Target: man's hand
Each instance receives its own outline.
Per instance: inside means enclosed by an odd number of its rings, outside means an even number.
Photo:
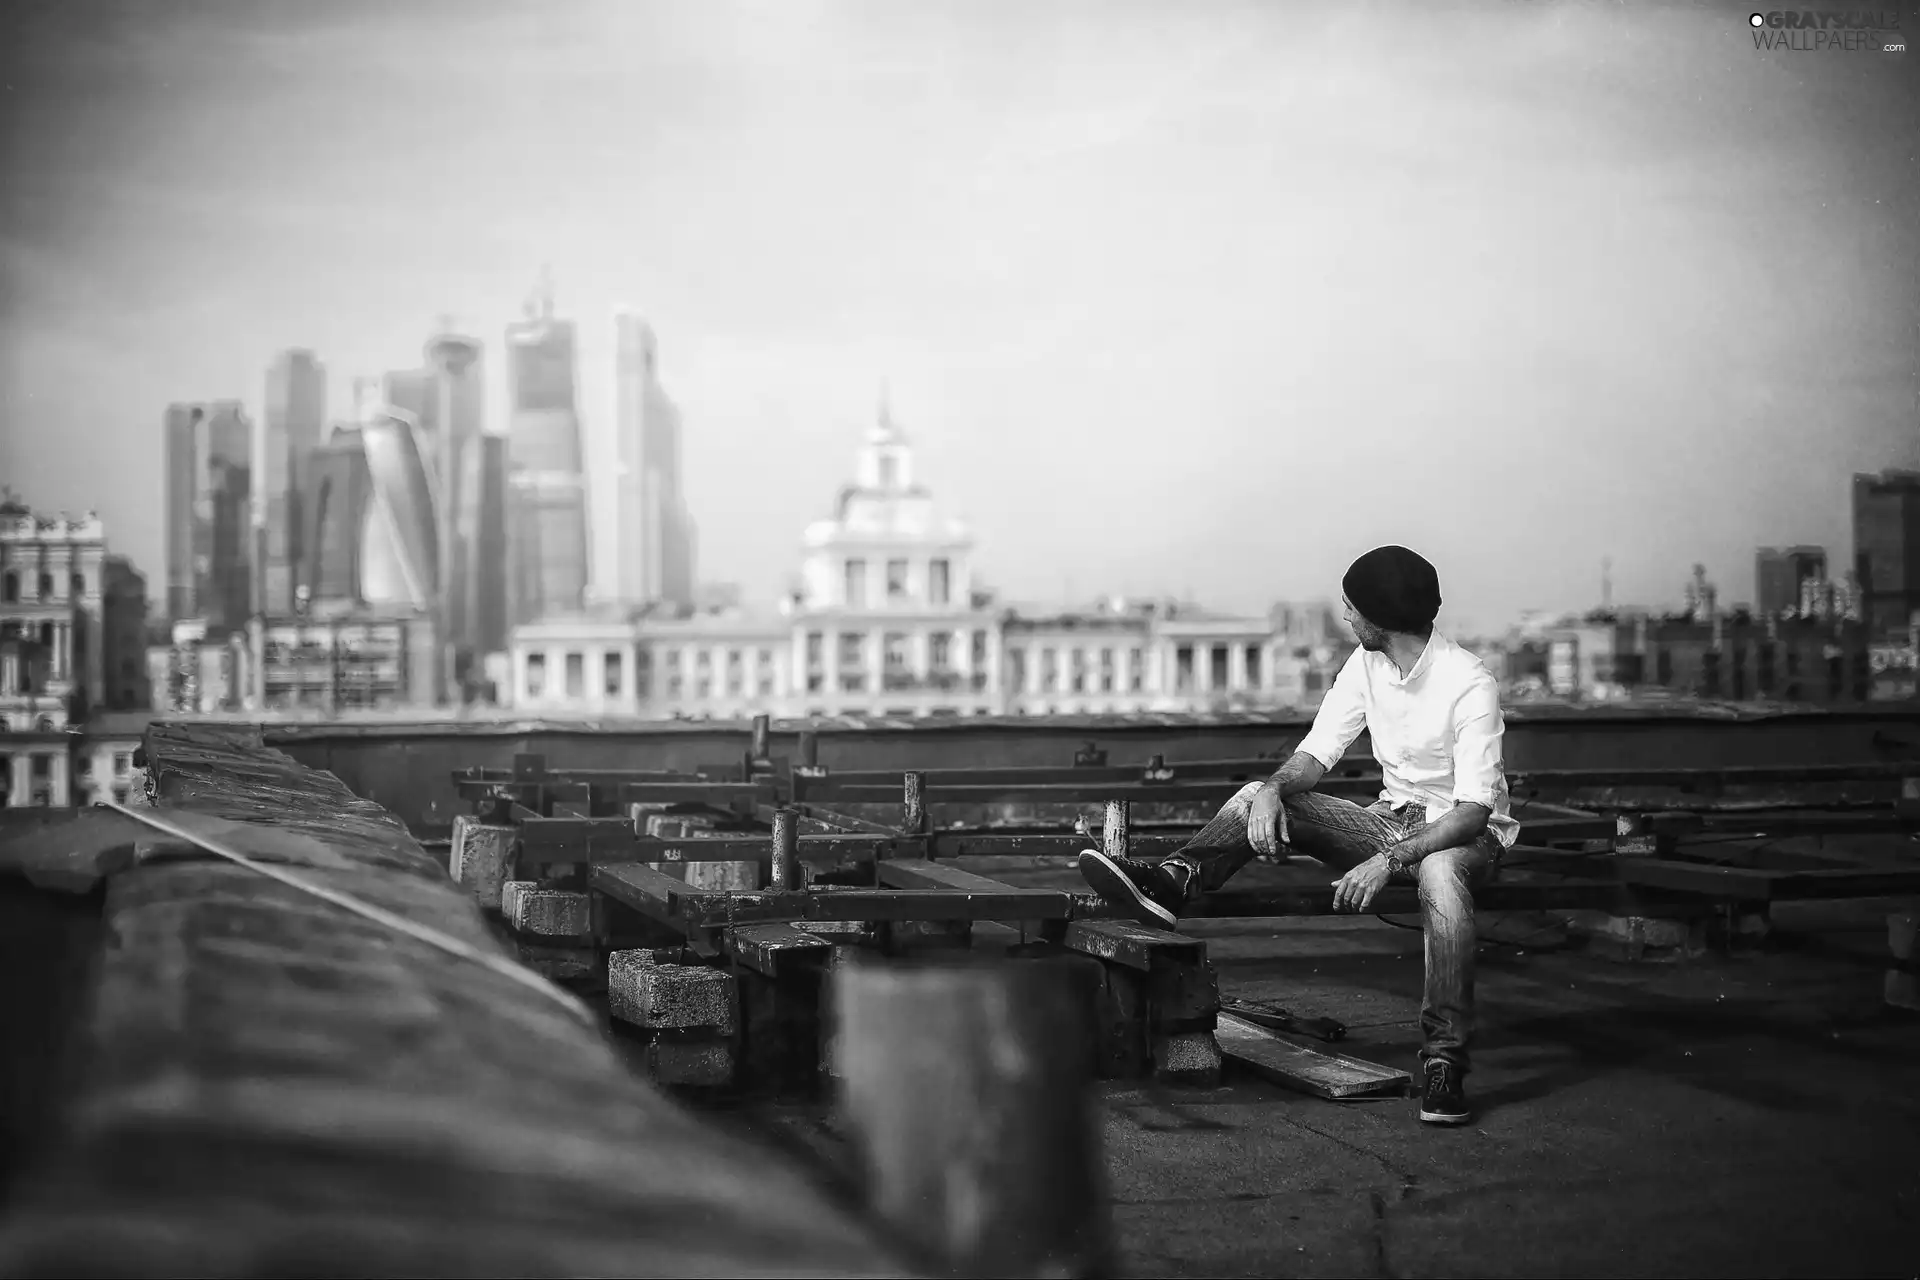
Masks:
[[[1256,793],[1249,805],[1247,827],[1249,842],[1258,854],[1269,857],[1276,856],[1278,850],[1288,839],[1284,801],[1277,787],[1269,782]]]
[[[1362,912],[1368,909],[1381,888],[1386,885],[1391,873],[1390,863],[1385,855],[1377,855],[1355,867],[1335,883],[1334,905],[1336,911]]]

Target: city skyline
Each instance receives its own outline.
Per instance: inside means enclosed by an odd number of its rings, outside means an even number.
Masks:
[[[1231,609],[1331,595],[1350,556],[1382,541],[1418,546],[1440,565],[1449,614],[1489,628],[1528,608],[1577,609],[1595,602],[1606,556],[1618,601],[1672,601],[1696,559],[1738,600],[1757,545],[1850,546],[1846,494],[1853,473],[1920,465],[1914,374],[1914,81],[1898,62],[1756,54],[1732,14],[1640,6],[1394,9],[1385,41],[1374,17],[1219,6],[1196,18],[1144,7],[1051,6],[1018,17],[932,5],[793,9],[437,6],[102,11],[82,3],[35,16],[15,47],[0,345],[8,413],[0,470],[44,507],[97,508],[158,582],[160,414],[168,402],[238,398],[257,418],[264,370],[282,347],[311,348],[328,369],[330,405],[347,379],[407,365],[442,312],[494,349],[536,266],[553,263],[562,312],[576,320],[593,509],[612,496],[613,310],[637,302],[670,352],[668,386],[684,417],[684,482],[705,576],[776,596],[882,378],[946,501],[977,530],[983,577],[1012,598],[1181,593]],[[504,430],[505,359],[487,359],[487,429]],[[301,165],[264,163],[265,140],[309,137]],[[1357,520],[1343,475],[1374,509]],[[1384,464],[1425,446],[1428,466]]]

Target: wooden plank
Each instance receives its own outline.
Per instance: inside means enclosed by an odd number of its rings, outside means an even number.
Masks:
[[[912,835],[900,828],[855,815],[848,814],[813,804],[806,804],[802,809],[803,815],[850,833],[863,833],[896,836],[906,838]],[[891,800],[897,802],[897,794]]]
[[[945,889],[979,893],[1016,893],[1021,891],[1015,887],[985,876],[922,859],[886,859],[876,868],[882,885],[892,888],[911,889]]]
[[[723,808],[739,803],[771,802],[774,798],[774,788],[766,781],[747,782],[675,781],[624,784],[620,792],[625,803],[704,803]]]
[[[981,893],[947,890],[831,890],[827,891],[704,893],[689,890],[683,883],[659,876],[678,891],[669,890],[668,907],[675,922],[688,928],[729,926],[740,923],[771,921],[947,921],[1064,919],[1111,910],[1092,896],[1045,890]],[[631,868],[594,868],[596,882],[603,873],[628,872]]]
[[[1223,1011],[1218,1017],[1215,1036],[1222,1055],[1255,1074],[1280,1085],[1326,1099],[1336,1101],[1405,1096],[1412,1086],[1411,1074],[1346,1055],[1331,1053],[1300,1044]]]
[[[947,786],[927,789],[926,800],[930,806],[969,804],[1042,803],[1092,804],[1118,798],[1144,803],[1224,803],[1233,793],[1237,784],[1228,781],[1151,783],[1127,782],[1032,785]],[[825,796],[842,803],[883,804],[900,802],[899,791],[882,786],[855,786],[832,788]],[[809,797],[821,794],[810,790]]]
[[[1145,972],[1151,971],[1157,963],[1200,963],[1205,957],[1204,943],[1198,939],[1122,920],[1076,921],[1068,925],[1063,944],[1073,950]]]
[[[1768,901],[1880,897],[1920,893],[1920,869],[1869,868],[1858,870],[1793,871],[1710,865],[1655,858],[1623,857],[1616,860],[1617,875],[1625,884],[1741,901]]]
[[[594,865],[589,872],[590,889],[660,922],[678,925],[680,921],[678,907],[679,899],[688,892],[686,884],[642,864]]]
[[[1497,880],[1474,891],[1478,910],[1513,910],[1610,906],[1621,900],[1625,886],[1619,879],[1555,877],[1535,881]],[[1225,889],[1205,895],[1187,911],[1188,918],[1259,918],[1289,916],[1320,916],[1337,914],[1333,908],[1332,883],[1323,886],[1306,885],[1243,890]],[[1421,908],[1415,887],[1395,884],[1381,890],[1366,914],[1419,916]]]
[[[1052,834],[946,833],[936,831],[930,838],[931,854],[942,859],[972,856],[1025,856],[1070,858],[1085,850],[1099,848],[1099,835]],[[1129,834],[1128,856],[1143,858],[1163,857],[1183,847],[1191,837],[1186,834],[1141,833],[1136,829]]]
[[[834,946],[827,938],[797,929],[786,923],[765,923],[743,926],[725,931],[723,941],[729,954],[742,965],[768,977],[778,977],[800,965],[820,965],[830,955]]]
[[[770,835],[701,836],[679,839],[637,836],[625,820],[548,819],[522,824],[521,863],[528,866],[586,862],[594,864],[692,862],[771,862]],[[869,863],[891,851],[896,842],[881,836],[834,834],[800,836],[796,845],[800,861],[840,866]]]

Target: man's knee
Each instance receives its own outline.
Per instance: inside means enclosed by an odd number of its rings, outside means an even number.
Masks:
[[[1418,881],[1421,897],[1444,907],[1463,902],[1470,905],[1473,880],[1485,858],[1475,849],[1469,846],[1439,850],[1422,859],[1418,865]]]

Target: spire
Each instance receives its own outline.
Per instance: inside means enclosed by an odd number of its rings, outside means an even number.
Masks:
[[[868,437],[873,444],[903,443],[902,434],[892,412],[889,380],[883,378],[880,387],[876,424]]]

